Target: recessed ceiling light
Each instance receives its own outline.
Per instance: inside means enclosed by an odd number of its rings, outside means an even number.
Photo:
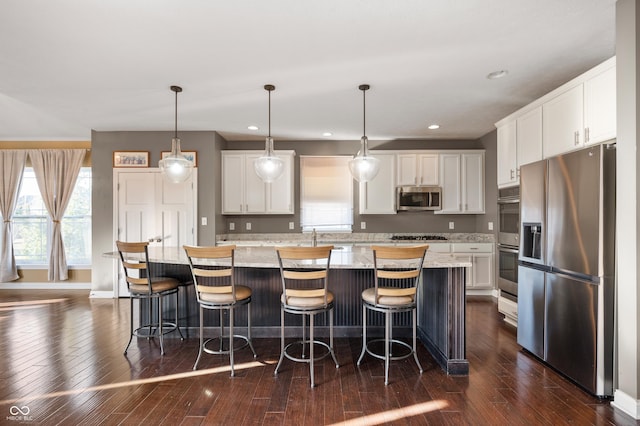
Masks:
[[[333,133],[331,132],[324,132],[323,131],[322,136],[327,137],[329,137],[333,135]]]
[[[247,128],[250,130],[254,131],[259,129],[259,127],[254,125],[249,125]]]
[[[488,74],[486,78],[489,79],[498,79],[504,77],[508,74],[508,70],[497,70],[499,71],[495,71]]]
[[[440,125],[436,124],[432,124],[428,126],[428,129],[432,130],[439,129],[440,127]]]

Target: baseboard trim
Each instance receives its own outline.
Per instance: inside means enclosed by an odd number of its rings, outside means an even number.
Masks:
[[[614,399],[611,403],[612,406],[619,409],[632,417],[637,420],[640,419],[640,401],[630,396],[624,392],[618,389],[614,390]]]
[[[28,289],[51,290],[67,290],[71,289],[84,290],[91,290],[91,282],[76,282],[72,283],[62,282],[8,282],[6,283],[0,283],[0,289]]]
[[[106,298],[104,299],[110,298],[114,298],[114,292],[112,291],[91,291],[90,294],[89,298]]]
[[[473,296],[490,296],[495,297],[493,291],[494,293],[494,290],[488,289],[466,289],[466,295]]]

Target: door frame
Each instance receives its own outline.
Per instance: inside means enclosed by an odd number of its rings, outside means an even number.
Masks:
[[[119,178],[121,173],[147,173],[160,174],[160,169],[155,167],[137,169],[131,168],[113,168],[113,175],[112,201],[113,211],[112,235],[113,265],[112,269],[113,295],[114,298],[118,298],[121,296],[119,286],[120,262],[115,242],[118,238],[119,212]],[[197,168],[193,168],[192,174],[193,200],[193,209],[194,245],[197,245],[198,237],[198,179]]]

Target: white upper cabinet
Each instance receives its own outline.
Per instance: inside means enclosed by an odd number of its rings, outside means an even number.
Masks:
[[[497,183],[499,188],[519,185],[520,166],[542,159],[542,107],[539,106],[519,117],[502,123],[497,127]]]
[[[616,61],[613,57],[500,121],[496,123],[497,131],[497,181],[499,188],[519,184],[519,170],[522,165],[616,138]]]
[[[272,183],[264,183],[256,174],[254,168],[254,161],[262,155],[263,151],[222,151],[222,214],[293,214],[293,165],[294,151],[276,151],[277,155],[284,161],[285,168],[282,176]]]
[[[284,170],[282,176],[271,183],[266,185],[266,213],[273,214],[294,214],[294,208],[294,152],[284,153],[275,153],[283,160],[284,166]]]
[[[461,155],[462,163],[462,213],[485,213],[484,198],[484,152],[478,153],[464,153]]]
[[[613,66],[591,78],[584,83],[584,106],[585,144],[596,144],[616,137],[616,68]]]
[[[360,214],[396,214],[395,203],[395,189],[396,155],[392,153],[385,153],[370,151],[371,155],[380,160],[380,168],[378,173],[372,181],[359,184],[359,206]]]
[[[438,153],[403,153],[397,155],[397,177],[396,181],[398,186],[436,186],[439,184]]]
[[[513,186],[518,184],[517,164],[517,157],[516,120],[505,123],[497,128],[497,183],[499,187]]]
[[[522,165],[528,164],[537,161],[542,160],[543,156],[543,127],[542,108],[540,105],[517,119],[516,123],[517,159],[517,177],[519,182],[519,170]]]
[[[440,181],[442,189],[442,209],[434,214],[477,214],[484,213],[484,151],[443,152],[440,155]]]
[[[616,137],[616,75],[615,58],[612,58],[558,89],[562,93],[543,103],[543,153],[545,158],[582,148],[588,145],[599,143]]]
[[[543,104],[543,154],[545,158],[551,157],[565,152],[573,150],[582,146],[584,129],[583,112],[583,86],[579,85],[568,90],[549,101]]]

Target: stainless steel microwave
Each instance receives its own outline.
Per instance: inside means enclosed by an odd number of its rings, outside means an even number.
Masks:
[[[432,186],[400,186],[396,188],[396,211],[440,210],[442,197],[441,188]]]

